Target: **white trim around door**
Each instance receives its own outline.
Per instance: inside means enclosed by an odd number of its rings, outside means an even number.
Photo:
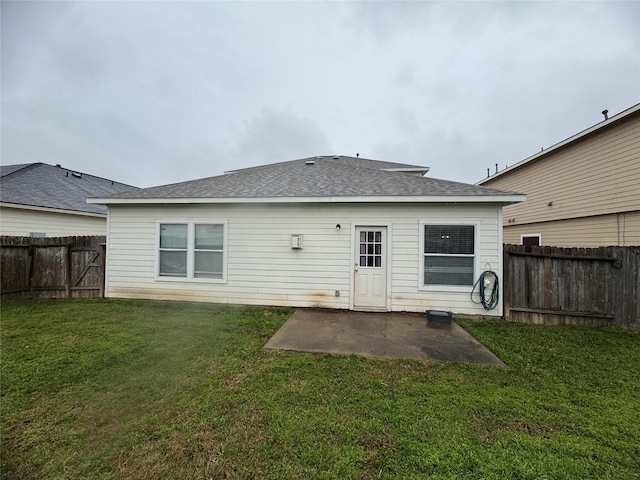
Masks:
[[[389,311],[391,307],[390,302],[391,272],[391,223],[357,223],[352,225],[351,288],[350,309],[361,311]]]

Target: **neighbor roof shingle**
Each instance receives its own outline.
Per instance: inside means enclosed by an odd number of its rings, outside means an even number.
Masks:
[[[114,199],[143,199],[226,198],[233,199],[317,197],[365,197],[414,196],[421,197],[438,196],[481,196],[514,195],[514,192],[499,190],[462,183],[397,172],[392,170],[404,169],[419,170],[426,167],[342,156],[324,156],[307,158],[232,171],[224,175],[121,193],[107,197]]]
[[[138,188],[129,185],[56,166],[43,163],[1,166],[0,174],[0,201],[4,203],[51,208],[89,213],[106,214],[108,209],[102,205],[86,203],[86,197],[106,196]]]

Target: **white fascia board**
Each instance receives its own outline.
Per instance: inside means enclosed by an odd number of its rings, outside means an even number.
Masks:
[[[0,202],[0,207],[9,208],[47,212],[54,213],[58,213],[72,215],[84,216],[102,218],[107,218],[107,214],[102,214],[90,212],[85,212],[74,210],[69,210],[47,207],[36,206],[17,204],[12,203]]]
[[[262,197],[250,198],[246,197],[234,198],[125,198],[94,198],[86,199],[88,203],[111,205],[134,204],[202,204],[255,203],[497,203],[508,204],[526,201],[526,195],[512,194],[514,195],[486,195],[464,196],[383,196],[331,197]]]

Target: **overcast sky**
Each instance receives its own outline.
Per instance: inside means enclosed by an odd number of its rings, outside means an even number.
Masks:
[[[243,2],[13,2],[1,1],[1,152],[3,165],[44,162],[143,187],[222,174],[226,170],[319,155],[338,154],[430,166],[429,176],[472,183],[486,177],[486,169],[504,168],[603,120],[602,109],[614,115],[640,102],[640,2]]]

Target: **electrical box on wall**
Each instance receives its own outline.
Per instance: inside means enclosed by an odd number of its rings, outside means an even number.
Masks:
[[[291,237],[291,248],[294,249],[302,249],[302,242],[303,236],[300,234],[292,234]]]

